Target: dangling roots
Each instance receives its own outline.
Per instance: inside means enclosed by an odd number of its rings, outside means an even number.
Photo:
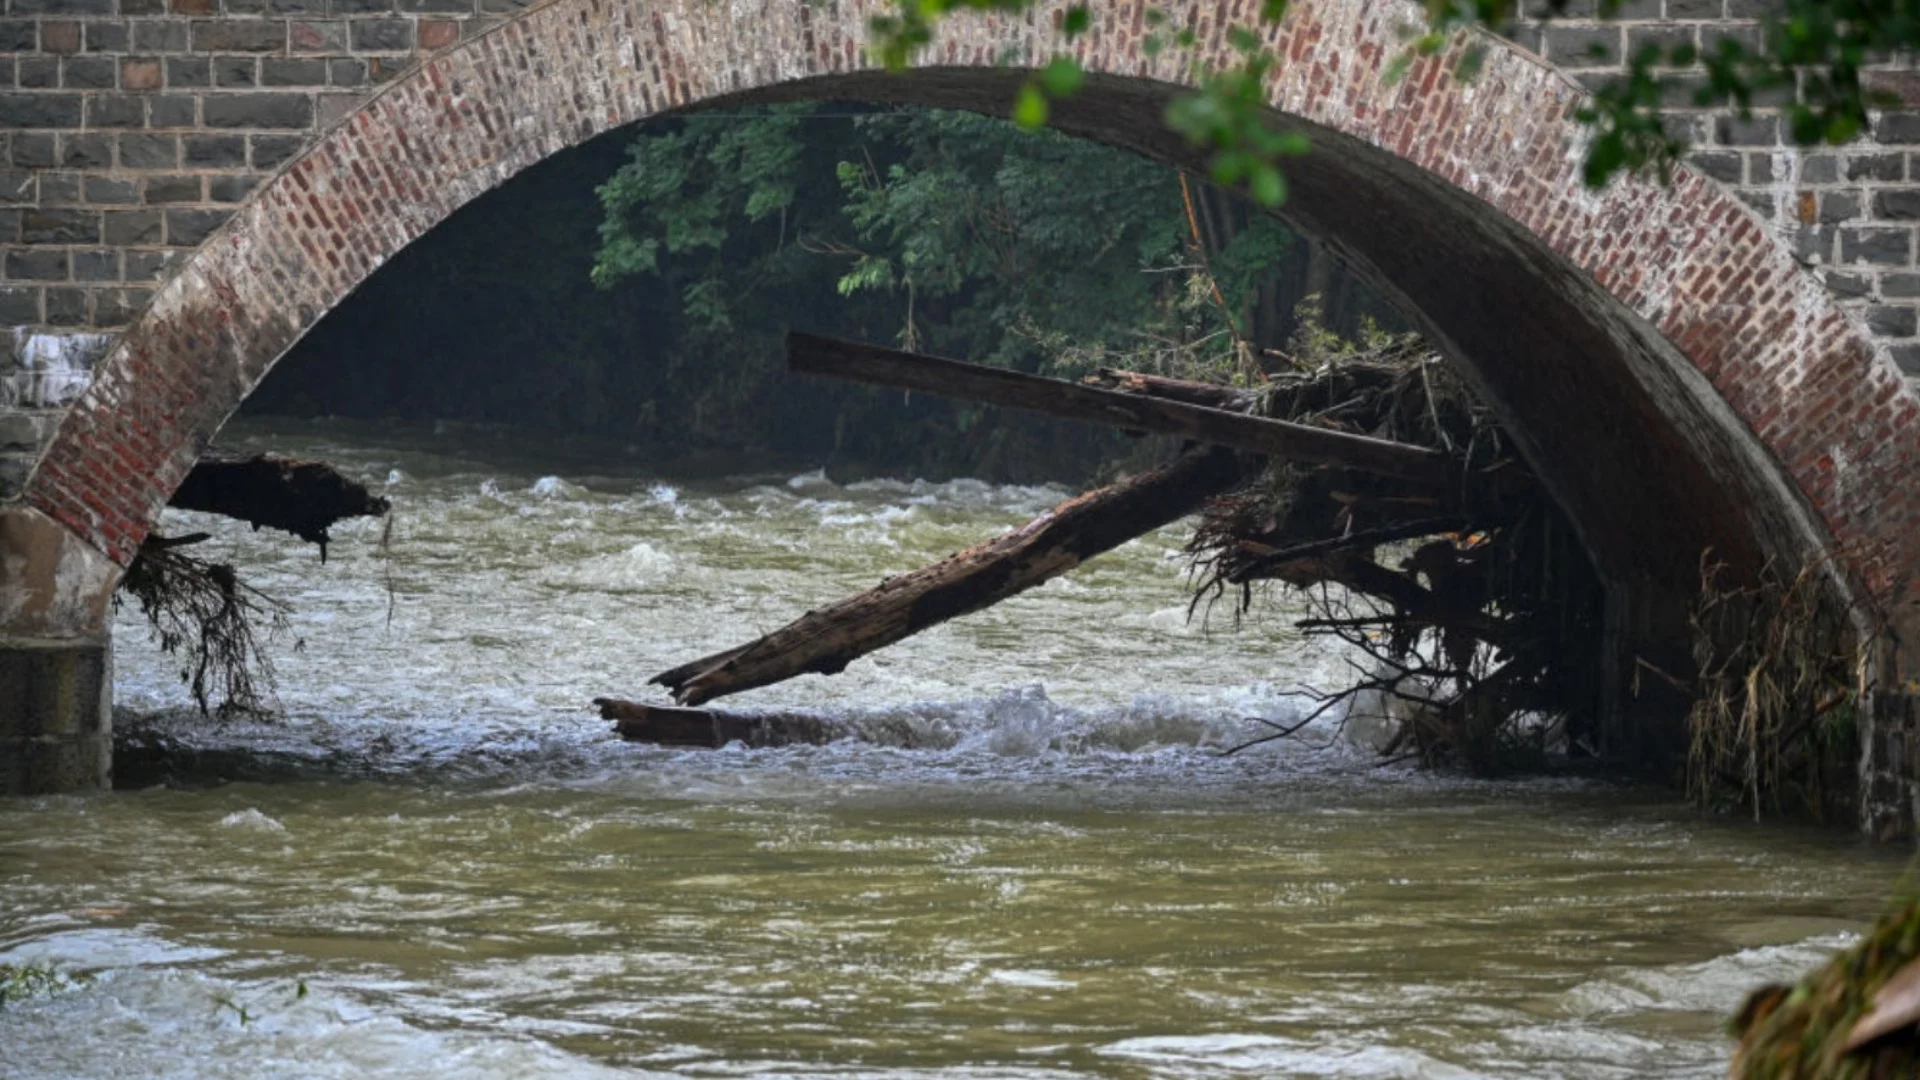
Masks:
[[[192,558],[179,548],[207,538],[203,533],[175,539],[149,536],[125,574],[114,600],[117,607],[123,594],[135,598],[161,650],[182,659],[181,674],[202,714],[263,713],[274,686],[274,670],[259,628],[264,627],[267,642],[286,629],[289,605],[241,582],[231,565]]]

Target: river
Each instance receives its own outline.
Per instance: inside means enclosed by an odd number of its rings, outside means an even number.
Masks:
[[[1343,662],[1289,629],[1294,610],[1276,595],[1238,626],[1222,611],[1189,624],[1178,527],[1137,541],[1060,581],[852,665],[726,702],[812,709],[851,727],[912,728],[920,750],[847,740],[821,747],[681,751],[621,743],[585,704],[602,694],[652,700],[646,677],[1020,522],[1068,492],[967,482],[834,484],[819,474],[666,470],[481,430],[433,433],[288,422],[240,424],[227,443],[327,458],[386,491],[397,506],[386,550],[375,521],[340,525],[328,562],[284,536],[171,512],[164,532],[205,529],[253,582],[295,606],[277,650],[279,721],[201,722],[132,611],[119,615],[117,693],[122,718],[239,763],[236,783],[15,801],[0,816],[0,963],[50,964],[76,981],[52,995],[0,1008],[0,1074],[9,1077],[701,1077],[1045,1078],[1058,1077],[1715,1077],[1725,1070],[1720,1021],[1754,985],[1793,976],[1851,939],[1889,895],[1905,861],[1834,834],[1703,818],[1666,794],[1571,777],[1489,782],[1378,765],[1319,723],[1294,741],[1223,754],[1302,709],[1299,685],[1336,683]]]

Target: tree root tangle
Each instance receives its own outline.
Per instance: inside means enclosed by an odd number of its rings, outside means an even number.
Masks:
[[[161,650],[182,659],[181,675],[202,714],[218,711],[222,713],[260,713],[274,685],[274,667],[264,644],[286,628],[289,605],[241,582],[233,566],[195,558],[180,549],[187,544],[206,539],[205,533],[174,539],[149,535],[129,567],[114,598],[117,606],[124,597],[132,597],[147,620]]]
[[[1232,593],[1235,618],[1250,609],[1259,583],[1276,581],[1304,595],[1312,615],[1296,624],[1307,633],[1342,640],[1360,659],[1349,661],[1354,677],[1344,689],[1322,694],[1315,714],[1339,711],[1383,723],[1389,732],[1374,746],[1385,758],[1411,754],[1431,765],[1449,761],[1486,774],[1539,763],[1550,742],[1581,753],[1599,710],[1599,689],[1590,667],[1567,659],[1598,654],[1601,625],[1601,587],[1567,520],[1533,479],[1496,421],[1433,354],[1408,340],[1370,352],[1333,358],[1310,368],[1278,374],[1250,406],[1266,415],[1435,450],[1449,457],[1456,483],[1418,484],[1338,467],[1274,460],[1260,480],[1210,502],[1188,548],[1196,581],[1193,609],[1209,608]]]

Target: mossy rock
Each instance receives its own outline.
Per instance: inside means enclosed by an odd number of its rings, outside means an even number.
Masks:
[[[1907,984],[1920,970],[1920,896],[1903,902],[1883,917],[1863,940],[1790,987],[1770,986],[1753,993],[1729,1027],[1739,1043],[1729,1075],[1737,1080],[1874,1080],[1920,1077],[1920,1016],[1908,1016],[1882,1036],[1848,1050],[1857,1025],[1872,1011],[1876,996],[1897,974]]]

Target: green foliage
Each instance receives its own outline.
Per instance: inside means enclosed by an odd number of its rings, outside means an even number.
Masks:
[[[775,334],[818,317],[807,281],[830,280],[855,321],[908,346],[1028,370],[1076,376],[1100,357],[1137,349],[1143,337],[1188,344],[1203,338],[1222,356],[1232,348],[1224,314],[1192,303],[1190,243],[1177,174],[1139,158],[1048,132],[1027,134],[1001,120],[957,112],[879,111],[849,115],[794,106],[763,114],[694,116],[674,130],[645,134],[634,142],[628,161],[599,191],[607,215],[593,278],[602,288],[641,274],[672,285],[695,332]],[[1291,246],[1292,236],[1272,222],[1238,235],[1223,259],[1230,289],[1243,290]],[[735,318],[749,296],[755,300],[752,317]],[[1071,80],[1046,77],[1050,90],[1066,89]]]
[[[32,999],[46,997],[85,984],[87,980],[83,977],[68,976],[47,965],[31,964],[0,964],[0,1009]]]
[[[1801,146],[1845,143],[1867,129],[1870,109],[1898,103],[1865,90],[1860,75],[1866,64],[1920,48],[1920,5],[1911,0],[1781,0],[1764,8],[1762,33],[1756,43],[1729,34],[1703,50],[1689,41],[1650,42],[1625,59],[1625,75],[1599,88],[1576,118],[1593,129],[1583,173],[1587,184],[1601,187],[1618,174],[1655,174],[1664,182],[1688,146],[1665,115],[1673,104],[1732,105],[1745,117],[1757,98],[1782,97],[1788,135]],[[1265,85],[1279,59],[1264,46],[1263,33],[1287,14],[1288,0],[1264,0],[1255,24],[1234,26],[1227,33],[1238,59],[1222,68],[1196,72],[1199,88],[1176,98],[1168,108],[1168,125],[1211,153],[1214,179],[1241,188],[1262,206],[1278,206],[1287,199],[1284,159],[1305,152],[1305,138],[1279,129],[1266,109]],[[1438,55],[1474,31],[1509,33],[1516,27],[1522,7],[1531,18],[1550,19],[1566,13],[1570,0],[1518,5],[1509,0],[1423,0],[1426,24],[1391,63],[1390,75],[1403,75],[1417,59]],[[1031,8],[1033,0],[896,0],[894,12],[871,20],[872,51],[891,71],[906,67],[917,51],[932,42],[937,21],[955,11],[1018,13]],[[1082,82],[1070,57],[1057,57],[1018,90],[1012,115],[1025,128],[1046,122],[1050,101],[1076,93]],[[1192,47],[1195,35],[1185,28],[1167,35],[1165,13],[1150,8],[1147,54]],[[1455,64],[1456,76],[1472,79],[1489,53],[1486,40],[1468,39]],[[1068,37],[1085,32],[1092,17],[1079,6],[1062,23]],[[1598,15],[1617,16],[1623,0],[1598,0]]]

